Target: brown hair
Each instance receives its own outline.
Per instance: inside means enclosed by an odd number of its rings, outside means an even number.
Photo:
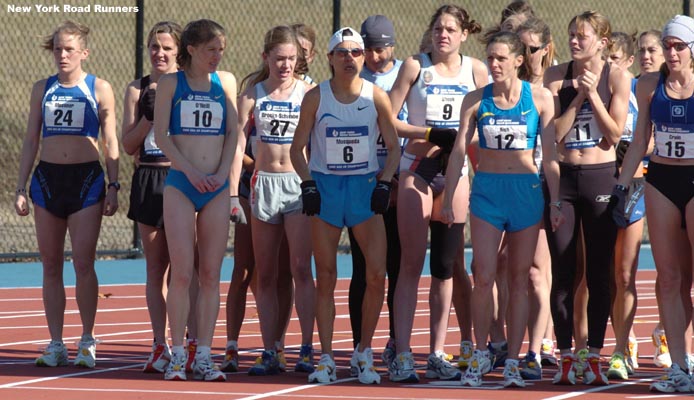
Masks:
[[[214,21],[206,19],[200,19],[187,24],[181,35],[181,43],[177,57],[177,61],[180,67],[184,69],[190,65],[191,57],[187,50],[187,46],[195,46],[206,43],[217,37],[225,39],[226,35],[224,28]]]
[[[44,38],[42,46],[45,50],[53,51],[55,42],[55,37],[60,34],[64,33],[78,36],[79,41],[83,48],[84,49],[88,48],[88,37],[90,30],[86,25],[74,21],[68,20],[61,24],[49,35]]]
[[[174,40],[180,50],[181,44],[182,29],[180,25],[175,22],[169,21],[162,21],[155,24],[151,29],[147,37],[146,46],[148,47],[157,34],[169,34]]]
[[[518,77],[529,75],[529,66],[528,64],[529,60],[527,52],[528,51],[525,45],[521,40],[517,33],[509,31],[499,31],[488,36],[486,46],[487,48],[493,44],[498,43],[507,45],[511,54],[515,56],[523,56],[523,61],[518,70]]]
[[[623,32],[614,32],[611,36],[611,41],[607,47],[608,55],[617,51],[621,50],[627,58],[635,55],[635,47],[636,37],[637,33],[628,34]]]
[[[294,45],[297,51],[297,65],[299,64],[299,60],[303,60],[305,65],[305,61],[301,47],[294,30],[290,27],[285,25],[282,25],[271,28],[265,35],[264,40],[263,53],[267,55],[275,48],[280,45],[286,44],[290,44]],[[263,63],[259,69],[246,76],[242,81],[240,87],[251,87],[265,80],[269,77],[269,68],[267,63]],[[295,75],[297,72],[295,69]]]
[[[517,32],[520,36],[521,32],[526,32],[537,35],[542,45],[548,49],[547,54],[543,56],[542,63],[542,68],[544,72],[550,67],[554,59],[555,54],[555,50],[549,26],[541,19],[536,17],[532,17],[527,20],[518,28]]]
[[[476,21],[471,19],[468,12],[461,7],[454,5],[444,5],[439,7],[431,18],[428,27],[428,31],[432,31],[435,23],[443,14],[448,14],[454,17],[457,21],[462,30],[467,30],[469,34],[473,34],[481,32],[482,28],[480,24]]]
[[[533,8],[528,1],[524,0],[514,0],[505,7],[502,11],[501,15],[500,24],[503,24],[505,20],[514,15],[523,14],[527,17],[534,17],[535,13]]]

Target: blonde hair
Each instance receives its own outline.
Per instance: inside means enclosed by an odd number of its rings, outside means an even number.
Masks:
[[[551,66],[555,56],[555,50],[549,26],[542,19],[535,17],[531,17],[520,26],[517,31],[519,35],[523,32],[527,32],[531,34],[536,34],[544,47],[548,49],[548,52],[543,57],[541,65],[544,72]]]
[[[53,51],[55,43],[55,39],[57,35],[64,33],[77,36],[80,43],[83,49],[88,49],[88,40],[87,40],[90,30],[86,25],[74,21],[68,20],[61,24],[48,36],[44,37],[42,47],[47,50]]]
[[[268,55],[272,50],[280,45],[287,44],[291,44],[295,46],[297,53],[297,65],[299,64],[299,60],[304,60],[303,52],[294,30],[290,27],[285,25],[281,25],[272,28],[265,34],[263,52],[264,54]],[[265,80],[269,77],[269,68],[266,62],[259,69],[249,74],[243,79],[240,86],[243,90],[244,87],[251,87]],[[295,69],[295,74],[297,73]]]

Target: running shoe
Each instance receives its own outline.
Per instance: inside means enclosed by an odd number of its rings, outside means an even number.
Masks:
[[[277,349],[277,351],[278,367],[280,372],[286,372],[286,366],[287,364],[284,351],[283,349]]]
[[[586,363],[587,357],[589,353],[588,349],[584,348],[579,350],[576,354],[576,361],[574,366],[575,370],[576,377],[579,378],[583,377],[583,373],[586,367]]]
[[[311,344],[307,344],[301,346],[299,354],[299,358],[295,366],[295,372],[304,372],[311,373],[315,370],[313,362],[313,349]]]
[[[654,358],[654,362],[656,366],[660,367],[671,368],[672,363],[667,342],[666,334],[664,330],[659,329],[656,327],[652,334],[652,341],[655,348]]]
[[[540,354],[541,358],[541,362],[542,366],[556,366],[558,363],[557,359],[555,355],[555,348],[553,339],[544,338],[542,341]]]
[[[671,367],[667,369],[667,374],[665,378],[654,382],[650,385],[650,391],[665,393],[684,392],[689,392],[693,389],[689,375],[678,366],[675,362]]]
[[[404,353],[399,353],[389,367],[389,379],[394,382],[415,383],[419,382],[419,377],[415,369],[415,363],[413,355],[411,352],[402,352]]]
[[[385,347],[381,356],[382,360],[386,366],[390,366],[397,354],[395,344],[395,339],[391,337],[388,341]]]
[[[602,371],[601,363],[599,354],[591,353],[587,356],[583,377],[583,383],[587,385],[600,386],[604,386],[609,384],[608,379]],[[622,357],[622,363],[624,362]]]
[[[494,369],[501,366],[505,366],[505,361],[508,355],[508,345],[505,340],[501,345],[497,347],[490,342],[488,344],[488,348],[489,352],[493,355],[493,365],[492,369]]]
[[[624,355],[627,362],[627,369],[632,369],[630,376],[636,368],[639,368],[638,357],[638,343],[635,337],[629,337],[626,351]]]
[[[35,365],[41,367],[51,367],[64,366],[68,365],[68,352],[66,347],[62,341],[51,341],[44,350],[42,355],[35,360]]]
[[[215,381],[221,382],[226,380],[226,376],[212,360],[210,356],[205,357],[196,359],[194,365],[194,379],[198,380],[202,380],[210,382]]]
[[[332,382],[336,380],[336,367],[335,363],[332,358],[329,354],[322,354],[317,367],[314,372],[309,375],[308,380],[309,383],[328,383]]]
[[[606,375],[608,379],[628,380],[628,375],[627,363],[623,354],[619,352],[615,352],[612,356],[610,360],[609,367]]]
[[[460,353],[458,361],[458,367],[462,370],[468,368],[469,362],[473,355],[474,350],[474,346],[472,342],[466,340],[461,342],[460,347]]]
[[[473,351],[473,355],[469,361],[468,369],[462,374],[461,381],[462,386],[478,387],[482,385],[483,364],[487,364],[490,369],[491,365],[487,356],[483,354],[483,352],[478,349]]]
[[[691,376],[694,372],[694,354],[687,354],[685,358],[685,362],[687,366],[687,371]],[[691,389],[694,390],[694,387]]]
[[[168,365],[171,360],[171,354],[169,348],[167,344],[161,344],[153,343],[152,348],[152,352],[149,357],[143,368],[143,372],[148,373],[162,373],[166,371]]]
[[[476,353],[478,356],[478,366],[480,371],[482,375],[484,375],[492,371],[492,367],[495,363],[495,356],[491,351],[487,350],[482,350],[476,349],[473,353],[473,358]]]
[[[187,359],[186,363],[185,368],[186,373],[192,373],[194,368],[194,364],[196,360],[195,357],[197,350],[198,343],[197,339],[187,339],[186,349],[187,355]]]
[[[185,368],[187,362],[186,358],[186,354],[178,355],[174,353],[172,356],[170,363],[169,363],[165,372],[164,379],[166,380],[183,381],[187,380]]]
[[[553,379],[553,384],[564,385],[576,385],[576,370],[575,372],[576,359],[574,355],[570,353],[566,353],[560,357],[560,361],[558,367],[558,371],[555,375]]]
[[[518,360],[512,359],[506,359],[503,372],[503,385],[505,388],[514,387],[525,388],[526,384],[523,379],[519,370],[519,364]]]
[[[81,340],[79,341],[77,355],[74,360],[74,365],[78,367],[89,368],[94,368],[95,366],[96,358],[95,360],[96,342],[93,337],[87,337],[83,336]]]
[[[367,348],[361,352],[358,351],[358,347],[354,349],[354,354],[357,360],[359,372],[358,377],[359,382],[366,384],[380,384],[381,380],[380,376],[376,370],[373,363],[373,352],[371,348]]]
[[[538,362],[537,355],[534,351],[528,351],[525,356],[523,360],[521,360],[519,365],[520,371],[520,375],[523,379],[530,380],[538,380],[542,379],[542,369],[541,362]]]
[[[278,355],[275,350],[266,350],[268,351],[263,351],[261,357],[257,358],[253,367],[248,370],[248,375],[253,376],[260,376],[275,375],[280,372]]]
[[[427,360],[427,368],[425,376],[428,379],[454,380],[453,379],[459,380],[461,378],[461,374],[459,370],[453,366],[450,362],[446,360],[446,353],[442,351],[438,350],[431,354],[430,354]]]
[[[238,372],[239,360],[238,348],[233,345],[226,347],[224,360],[221,365],[220,369],[224,372]]]

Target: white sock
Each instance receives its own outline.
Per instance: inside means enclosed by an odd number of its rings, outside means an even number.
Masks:
[[[232,348],[236,350],[238,350],[238,347],[237,340],[229,340],[228,342],[227,340],[226,348]]]

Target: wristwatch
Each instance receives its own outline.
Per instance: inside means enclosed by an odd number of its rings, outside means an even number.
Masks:
[[[560,201],[556,201],[554,202],[550,202],[549,205],[550,207],[554,207],[559,210],[563,209],[562,208],[562,202]]]
[[[614,188],[625,193],[629,192],[628,191],[628,188],[625,186],[620,184],[616,184]]]
[[[109,189],[112,187],[116,189],[116,191],[119,191],[121,187],[120,183],[118,181],[115,181],[111,182],[107,185],[107,189]]]

